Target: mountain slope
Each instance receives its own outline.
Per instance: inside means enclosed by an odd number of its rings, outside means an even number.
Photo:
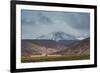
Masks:
[[[89,54],[90,52],[90,38],[87,38],[83,40],[74,48],[80,50],[79,54],[80,53],[86,54],[85,53]]]
[[[21,55],[24,56],[38,55],[42,55],[46,53],[46,52],[49,53],[58,51],[58,50],[54,48],[46,47],[45,44],[41,44],[43,45],[39,44],[42,43],[38,41],[38,44],[37,41],[29,40],[22,40],[21,45]]]
[[[87,39],[82,40],[78,43],[77,44],[75,43],[71,46],[69,48],[60,50],[61,51],[54,52],[51,54],[59,54],[66,55],[79,54],[90,54],[90,38],[85,38]],[[74,44],[75,44],[75,45],[74,46]]]
[[[44,55],[42,54],[47,55],[55,55],[53,54],[58,55],[56,54],[60,55],[64,55],[79,54],[89,54],[90,52],[90,38],[86,38],[88,39],[80,40],[60,40],[56,42],[57,41],[51,40],[22,40],[21,45],[22,45],[21,50],[22,56],[38,55]]]

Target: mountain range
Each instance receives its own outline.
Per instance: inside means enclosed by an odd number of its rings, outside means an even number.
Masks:
[[[61,54],[65,55],[68,54],[66,55],[77,54],[89,54],[90,52],[90,38],[85,38],[87,39],[79,40],[59,40],[59,41],[42,39],[41,40],[39,39],[31,40],[33,39],[25,39],[21,40],[21,55],[24,56],[39,55],[63,55]]]

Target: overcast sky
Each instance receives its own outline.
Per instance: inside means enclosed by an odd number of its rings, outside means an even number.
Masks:
[[[21,10],[21,17],[22,33],[22,39],[34,39],[42,35],[48,34],[52,32],[64,32],[73,36],[79,37],[80,36],[85,37],[89,37],[90,33],[90,15],[89,13],[85,13],[71,12],[56,12],[46,11],[30,10]]]

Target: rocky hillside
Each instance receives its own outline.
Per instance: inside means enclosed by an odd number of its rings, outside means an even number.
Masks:
[[[90,38],[87,38],[83,40],[78,41],[80,40],[60,40],[59,42],[57,41],[58,42],[51,40],[22,40],[21,45],[22,45],[21,48],[21,52],[22,56],[38,55],[65,55],[80,54],[89,54],[90,52]]]

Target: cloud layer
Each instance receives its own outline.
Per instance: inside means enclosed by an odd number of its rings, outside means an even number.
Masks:
[[[85,13],[71,12],[60,12],[50,11],[46,11],[30,10],[21,10],[21,17],[22,33],[22,39],[35,39],[35,38],[40,36],[43,35],[53,32],[64,32],[73,36],[75,36],[80,37],[78,36],[85,37],[89,37],[90,33],[90,15],[89,13]]]

